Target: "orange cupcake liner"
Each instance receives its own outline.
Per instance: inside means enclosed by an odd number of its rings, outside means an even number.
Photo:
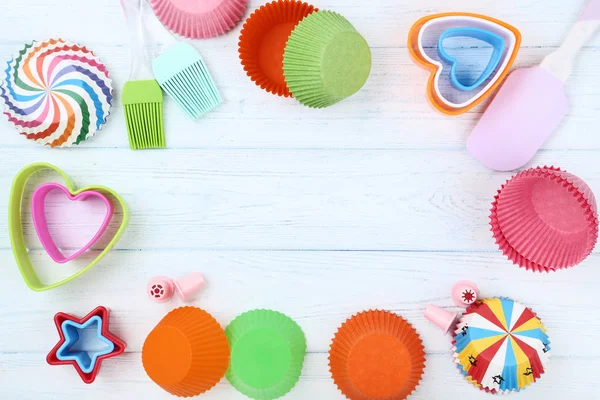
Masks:
[[[396,314],[386,311],[372,310],[357,314],[346,321],[338,330],[331,344],[329,355],[329,367],[335,384],[346,397],[352,400],[397,400],[404,399],[413,392],[420,382],[425,366],[425,354],[423,345],[419,335],[411,324]]]
[[[255,10],[248,18],[242,28],[239,40],[239,57],[246,73],[255,84],[270,93],[280,96],[291,97],[291,93],[286,84],[283,72],[283,54],[289,36],[298,23],[306,16],[318,10],[308,3],[295,0],[278,0],[266,4]]]
[[[169,393],[182,397],[196,396],[209,390],[217,384],[225,374],[229,364],[230,350],[224,331],[218,323],[208,312],[196,307],[181,307],[172,311],[164,317],[150,333],[144,343],[142,350],[142,361],[145,371],[151,379]]]

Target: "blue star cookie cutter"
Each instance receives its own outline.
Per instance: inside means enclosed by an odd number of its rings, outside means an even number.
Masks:
[[[103,320],[98,316],[94,316],[82,324],[77,323],[71,320],[67,320],[62,323],[61,328],[65,337],[65,341],[57,351],[57,358],[62,361],[66,361],[71,360],[76,361],[79,366],[84,373],[91,373],[93,370],[98,357],[111,353],[114,349],[114,343],[105,337],[102,333],[102,328]],[[81,338],[80,331],[95,326],[96,330],[96,338],[100,341],[107,345],[100,350],[86,350],[85,343],[76,350],[74,349],[75,345]]]
[[[59,341],[48,354],[46,358],[47,363],[51,365],[70,365],[74,367],[84,383],[89,384],[93,383],[99,371],[103,360],[120,355],[125,351],[126,343],[109,331],[109,311],[106,307],[98,306],[84,317],[79,318],[72,315],[60,312],[55,315],[54,320],[59,336]],[[81,331],[85,329],[92,329],[96,328],[95,333],[99,340],[108,345],[98,350],[93,349],[88,340],[87,334],[83,339],[81,343],[77,343],[80,338]]]

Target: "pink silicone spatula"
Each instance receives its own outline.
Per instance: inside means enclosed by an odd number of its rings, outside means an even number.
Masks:
[[[565,84],[571,72],[577,53],[600,26],[600,0],[589,0],[576,24],[572,28],[562,45],[554,52],[546,57],[539,66],[516,70],[508,78],[484,114],[467,141],[467,149],[474,157],[488,167],[500,171],[510,171],[521,167],[528,163],[537,151],[550,136],[567,114],[569,106],[565,88]]]

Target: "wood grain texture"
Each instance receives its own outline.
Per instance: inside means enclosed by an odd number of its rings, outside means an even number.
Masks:
[[[5,120],[0,125],[0,258],[4,290],[0,296],[0,399],[126,399],[130,398],[163,399],[171,397],[146,378],[139,355],[147,333],[178,301],[157,305],[146,300],[145,285],[155,275],[181,277],[195,269],[204,273],[209,285],[193,303],[210,311],[224,327],[239,313],[254,308],[274,308],[295,318],[306,333],[309,351],[300,383],[285,400],[342,399],[328,373],[327,350],[337,327],[354,313],[371,308],[389,309],[402,315],[420,332],[428,354],[424,378],[412,399],[482,399],[488,396],[465,383],[451,360],[450,340],[422,317],[428,302],[457,311],[450,298],[450,286],[464,277],[475,281],[486,296],[509,296],[532,308],[544,320],[553,344],[553,358],[547,373],[538,383],[517,396],[524,399],[600,398],[595,373],[600,366],[600,324],[595,294],[600,290],[599,252],[576,268],[547,275],[533,274],[510,264],[498,251],[489,233],[488,216],[493,194],[511,174],[491,172],[476,162],[464,149],[466,138],[486,105],[454,119],[435,114],[423,95],[427,74],[412,63],[406,49],[406,34],[415,20],[429,13],[465,10],[491,15],[519,27],[524,38],[517,66],[533,66],[558,45],[583,4],[582,0],[453,0],[378,0],[369,4],[356,0],[318,0],[314,5],[344,14],[368,40],[373,52],[373,71],[365,87],[353,97],[326,110],[312,110],[261,91],[245,76],[236,54],[240,24],[229,35],[195,43],[212,71],[226,102],[199,122],[190,122],[169,98],[165,105],[168,150],[130,152],[118,92],[129,75],[129,44],[118,0],[77,1],[5,0],[0,3],[0,59],[9,59],[25,41],[60,36],[90,46],[108,66],[118,94],[107,124],[90,142],[70,150],[43,149],[19,136]],[[6,226],[9,187],[18,169],[37,160],[57,164],[80,185],[103,184],[123,195],[132,212],[130,226],[114,251],[82,278],[49,292],[35,293],[27,289],[15,265]],[[582,50],[567,90],[572,103],[569,116],[530,165],[556,165],[580,176],[598,193],[600,189],[600,112],[600,35]],[[71,367],[49,367],[44,358],[58,338],[51,318],[59,310],[82,316],[99,304],[112,309],[111,328],[128,343],[126,355],[106,361],[95,384],[84,386]],[[27,212],[24,236],[42,276],[52,278],[72,272],[77,266],[54,266],[38,242]],[[235,400],[244,398],[224,380],[202,398]],[[86,227],[65,219],[74,241]],[[250,11],[264,2],[251,0]]]

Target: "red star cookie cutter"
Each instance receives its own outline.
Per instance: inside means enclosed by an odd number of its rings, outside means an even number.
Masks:
[[[108,328],[109,324],[109,310],[103,306],[99,306],[82,318],[78,318],[68,314],[60,312],[55,315],[54,321],[60,337],[59,341],[45,358],[49,365],[73,365],[82,379],[86,384],[90,384],[95,380],[100,368],[102,360],[122,354],[126,347],[126,343],[110,332]],[[60,347],[65,343],[66,339],[62,327],[63,322],[68,320],[80,324],[85,324],[90,318],[97,316],[102,320],[102,335],[114,344],[114,348],[112,352],[99,356],[96,361],[91,372],[87,373],[82,370],[78,363],[74,360],[58,360],[57,353]]]

